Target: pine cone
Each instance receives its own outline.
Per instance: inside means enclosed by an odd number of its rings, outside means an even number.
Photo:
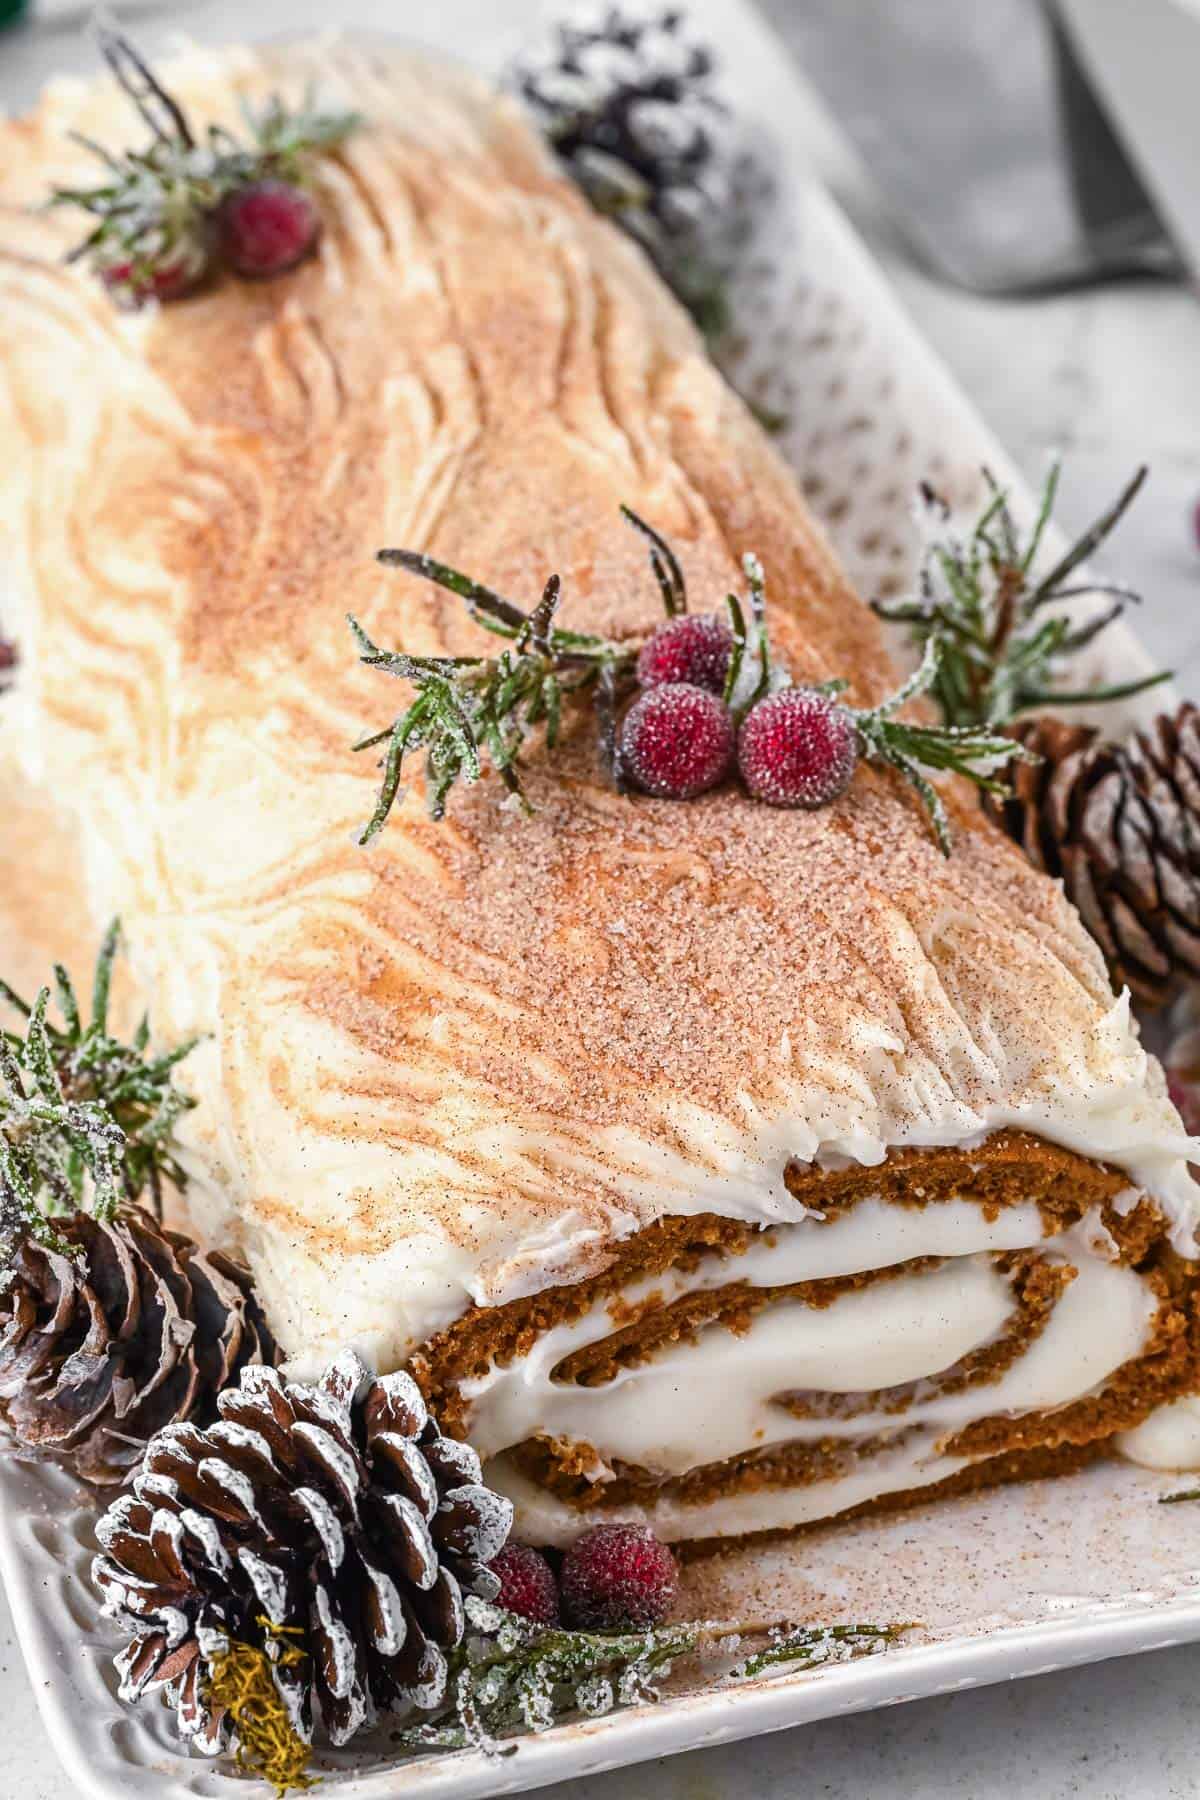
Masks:
[[[745,188],[754,175],[747,158],[734,148],[731,117],[717,94],[711,51],[688,38],[682,11],[674,6],[639,12],[616,4],[594,4],[577,8],[554,28],[548,46],[519,60],[510,77],[546,139],[589,199],[643,243],[665,278],[703,325],[715,328],[718,321],[703,314],[719,305],[718,291],[742,237],[740,218],[750,203]]]
[[[479,1458],[467,1445],[441,1437],[411,1376],[400,1372],[376,1380],[353,1353],[334,1361],[317,1386],[286,1384],[272,1368],[252,1368],[218,1398],[221,1420],[206,1432],[189,1425],[171,1425],[151,1444],[131,1492],[118,1498],[97,1526],[102,1549],[92,1571],[108,1612],[132,1638],[116,1662],[126,1701],[158,1689],[177,1707],[180,1732],[210,1754],[227,1746],[231,1722],[207,1707],[211,1660],[238,1643],[266,1654],[291,1727],[310,1741],[315,1699],[332,1743],[342,1746],[381,1711],[437,1708],[447,1692],[447,1653],[460,1643],[465,1629],[463,1590],[494,1600],[500,1584],[485,1566],[502,1549],[512,1522],[512,1504],[483,1486]]]
[[[1200,710],[1186,702],[1173,715],[1163,714],[1124,745],[1107,741],[1094,729],[1043,716],[1016,723],[1011,733],[1044,760],[1014,766],[1012,797],[984,799],[988,811],[1039,868],[1063,880],[1066,892],[1105,955],[1115,988],[1127,985],[1138,999],[1151,1006],[1162,1005],[1182,982],[1200,977]]]
[[[82,1212],[52,1221],[56,1235],[76,1252],[79,1260],[28,1238],[17,1250],[0,1295],[0,1418],[23,1447],[56,1455],[87,1481],[103,1484],[124,1480],[154,1434],[171,1421],[213,1419],[217,1393],[247,1365],[275,1360],[275,1347],[244,1267],[220,1251],[201,1252],[191,1239],[159,1225],[145,1208],[129,1206],[107,1223]]]

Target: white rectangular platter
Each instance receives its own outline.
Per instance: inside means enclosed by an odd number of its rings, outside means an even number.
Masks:
[[[499,1762],[472,1753],[397,1761],[384,1732],[366,1747],[320,1763],[329,1800],[498,1795],[854,1710],[1200,1638],[1200,1505],[1161,1510],[1155,1502],[1180,1482],[1111,1463],[1069,1480],[1008,1489],[875,1521],[808,1534],[777,1547],[742,1550],[688,1570],[682,1609],[691,1616],[808,1621],[921,1621],[904,1640],[877,1657],[738,1684],[675,1689],[659,1703],[552,1730]],[[784,400],[790,421],[779,441],[864,594],[893,590],[911,580],[914,545],[908,499],[922,477],[964,504],[978,492],[980,464],[1010,480],[1008,462],[908,321],[836,207],[806,173],[802,152],[806,102],[780,48],[747,0],[690,0],[696,27],[719,47],[734,108],[756,122],[777,194],[736,299],[744,329],[751,333],[740,380],[771,370],[770,403]],[[0,1567],[42,1715],[78,1794],[100,1800],[245,1794],[240,1777],[179,1752],[165,1710],[119,1706],[109,1663],[113,1646],[88,1585],[93,1509],[78,1487],[51,1469],[0,1461]],[[392,15],[403,35],[497,72],[537,22],[536,0],[445,0]],[[85,43],[57,33],[5,44],[0,104],[24,104],[48,74],[90,66]],[[252,36],[328,28],[331,9],[315,0],[256,0]],[[247,36],[246,8],[233,0],[211,0],[179,15],[189,36],[212,43]],[[7,974],[44,961],[52,944],[14,944],[3,914],[5,884],[38,875],[36,866],[0,881],[0,935]],[[1120,626],[1099,641],[1097,673],[1119,667],[1123,678],[1147,665],[1138,643]],[[345,28],[379,26],[365,0],[334,11]],[[0,713],[0,783],[10,821],[19,791],[5,761]],[[168,33],[141,25],[150,49]]]
[[[1200,1504],[1161,1508],[1156,1501],[1180,1483],[1112,1462],[1075,1477],[999,1490],[898,1515],[801,1535],[772,1548],[752,1547],[688,1569],[680,1604],[684,1615],[743,1619],[920,1621],[917,1629],[883,1653],[805,1673],[781,1673],[740,1684],[684,1687],[659,1701],[522,1739],[515,1755],[492,1760],[473,1752],[396,1761],[384,1730],[359,1749],[316,1759],[327,1800],[459,1800],[512,1793],[819,1719],[1200,1639]],[[42,1717],[81,1800],[237,1799],[247,1784],[226,1769],[179,1753],[170,1712],[148,1703],[130,1712],[115,1699],[110,1662],[113,1646],[88,1584],[94,1513],[79,1489],[55,1471],[8,1463],[0,1479],[0,1569]]]

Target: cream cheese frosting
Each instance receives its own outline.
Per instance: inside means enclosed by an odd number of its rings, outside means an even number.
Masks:
[[[592,1480],[607,1481],[617,1461],[669,1477],[783,1444],[901,1439],[883,1452],[874,1449],[857,1472],[749,1498],[737,1492],[688,1506],[669,1496],[648,1504],[649,1522],[673,1537],[697,1537],[796,1524],[967,1468],[971,1458],[945,1456],[941,1444],[979,1418],[1056,1410],[1102,1389],[1117,1370],[1144,1352],[1159,1300],[1135,1271],[1114,1261],[1112,1240],[1094,1215],[1048,1241],[1036,1208],[1017,1206],[988,1221],[977,1206],[953,1200],[915,1212],[866,1200],[830,1224],[785,1227],[732,1262],[718,1255],[623,1290],[620,1314],[736,1280],[754,1288],[881,1269],[928,1254],[945,1260],[841,1295],[821,1307],[779,1299],[735,1334],[717,1323],[596,1385],[577,1385],[552,1378],[563,1359],[607,1337],[615,1325],[604,1302],[542,1334],[524,1355],[463,1384],[471,1442],[489,1463],[489,1478],[518,1504],[520,1527],[563,1543],[579,1532],[579,1512],[533,1489],[503,1453],[535,1437],[587,1448],[596,1455]],[[935,1379],[1002,1336],[1015,1310],[1009,1279],[995,1264],[998,1254],[1035,1245],[1071,1274],[1043,1330],[1014,1362],[993,1380],[942,1390]],[[840,1396],[842,1408],[798,1416],[781,1403],[792,1393]],[[601,1504],[591,1518],[640,1517],[639,1509]],[[765,1526],[739,1524],[745,1507],[764,1509]],[[888,1391],[914,1387],[899,1418]]]
[[[1200,1396],[1190,1395],[1169,1402],[1156,1409],[1139,1426],[1119,1435],[1118,1448],[1128,1460],[1151,1469],[1185,1471],[1200,1469]]]
[[[843,1296],[822,1309],[781,1301],[757,1316],[743,1333],[731,1334],[718,1325],[595,1388],[553,1383],[514,1364],[514,1379],[480,1389],[471,1420],[471,1442],[486,1457],[538,1435],[590,1445],[605,1462],[622,1461],[664,1475],[682,1475],[695,1468],[698,1445],[713,1464],[783,1443],[861,1438],[895,1429],[895,1414],[885,1407],[838,1417],[795,1418],[773,1401],[792,1391],[850,1395],[928,1380],[996,1339],[1014,1311],[1009,1286],[986,1256],[973,1256]],[[905,1422],[950,1431],[996,1413],[1037,1411],[1064,1405],[1090,1392],[1143,1349],[1157,1299],[1133,1271],[1088,1260],[1071,1282],[1044,1333],[1001,1379],[979,1391],[917,1399],[905,1412]]]
[[[188,1120],[192,1197],[203,1228],[243,1240],[280,1341],[307,1368],[350,1343],[386,1370],[474,1302],[489,1307],[604,1268],[616,1242],[666,1214],[718,1213],[766,1226],[803,1221],[783,1178],[789,1163],[845,1158],[873,1167],[895,1146],[966,1145],[1012,1125],[1121,1168],[1168,1213],[1178,1248],[1189,1249],[1197,1214],[1191,1141],[1077,917],[951,782],[945,790],[958,841],[946,862],[903,784],[866,768],[832,808],[784,815],[723,789],[686,805],[617,797],[597,770],[590,719],[571,719],[553,758],[534,746],[526,775],[534,816],[514,817],[495,782],[455,795],[443,825],[430,822],[414,789],[369,853],[353,841],[372,804],[376,773],[346,747],[402,693],[355,663],[343,618],[351,608],[379,640],[454,655],[495,648],[448,598],[372,561],[384,542],[421,547],[527,601],[557,567],[570,626],[634,637],[661,616],[656,591],[617,507],[627,501],[675,541],[698,609],[719,603],[751,549],[766,563],[776,652],[798,679],[848,678],[855,702],[874,702],[893,682],[883,644],[778,459],[639,254],[558,179],[515,111],[465,74],[389,52],[315,46],[188,56],[166,72],[197,120],[235,119],[238,99],[301,93],[310,76],[367,122],[316,174],[325,228],[318,257],[274,284],[224,283],[130,322],[62,255],[70,224],[27,207],[83,169],[73,130],[119,147],[129,134],[123,103],[109,85],[58,84],[31,121],[0,126],[0,431],[0,537],[13,623],[29,656],[19,716],[25,765],[75,807],[96,918],[121,912],[159,1031],[206,1038],[183,1072],[205,1103]]]
[[[665,1543],[787,1529],[835,1515],[886,1496],[932,1486],[970,1466],[970,1459],[945,1455],[937,1449],[937,1432],[925,1429],[902,1437],[888,1450],[850,1467],[840,1476],[801,1487],[761,1488],[727,1494],[692,1505],[670,1495],[647,1504],[607,1506],[603,1514],[605,1521],[648,1525]],[[531,1542],[566,1548],[580,1532],[580,1514],[538,1486],[503,1456],[487,1465],[488,1484],[515,1504],[518,1531]]]

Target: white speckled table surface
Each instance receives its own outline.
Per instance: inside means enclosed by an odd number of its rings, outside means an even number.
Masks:
[[[1122,530],[1117,569],[1147,596],[1138,627],[1154,654],[1177,669],[1185,692],[1200,691],[1200,555],[1191,518],[1200,494],[1200,301],[1181,287],[1125,285],[1056,298],[1015,302],[978,299],[941,285],[913,265],[865,176],[814,102],[809,133],[813,158],[854,220],[903,300],[1018,464],[1033,478],[1052,447],[1067,452],[1062,511],[1067,527],[1083,527],[1139,460],[1150,462],[1153,479]],[[543,1791],[552,1800],[707,1800],[753,1794],[759,1800],[803,1794],[828,1800],[955,1795],[960,1800],[1009,1800],[1014,1792],[1035,1800],[1183,1800],[1197,1794],[1195,1696],[1200,1683],[1199,1644],[837,1720]],[[64,1779],[36,1713],[5,1603],[0,1595],[0,1795],[9,1800],[64,1800]],[[0,106],[25,99],[33,79],[55,66],[57,33],[35,46],[31,33],[0,40]],[[797,0],[762,0],[784,35]]]

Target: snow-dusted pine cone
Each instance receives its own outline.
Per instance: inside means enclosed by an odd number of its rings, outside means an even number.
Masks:
[[[106,1223],[81,1212],[53,1220],[54,1231],[75,1253],[73,1258],[28,1238],[18,1247],[0,1292],[0,1420],[23,1447],[57,1456],[86,1480],[104,1484],[123,1480],[155,1433],[172,1421],[210,1422],[216,1415],[216,1394],[247,1366],[275,1359],[275,1347],[244,1267],[220,1251],[202,1252],[190,1238],[161,1226],[146,1209],[131,1204]]]
[[[670,285],[706,330],[718,327],[723,282],[743,237],[754,171],[737,142],[731,115],[719,96],[712,51],[691,37],[681,7],[594,3],[573,7],[552,30],[547,44],[520,57],[509,77],[549,144],[591,201],[643,244]]]
[[[354,1354],[337,1358],[316,1386],[287,1383],[272,1369],[251,1369],[219,1398],[221,1420],[206,1432],[187,1425],[169,1427],[151,1444],[130,1493],[121,1496],[101,1519],[93,1574],[107,1611],[132,1640],[117,1658],[122,1698],[132,1701],[157,1690],[177,1707],[180,1731],[209,1754],[227,1747],[230,1721],[207,1707],[210,1662],[238,1643],[266,1653],[280,1700],[296,1733],[310,1741],[315,1707],[333,1744],[343,1745],[382,1711],[436,1708],[447,1692],[447,1653],[460,1643],[465,1629],[463,1592],[494,1600],[500,1584],[485,1566],[501,1550],[511,1527],[512,1505],[483,1485],[479,1460],[469,1447],[440,1435],[413,1380],[403,1372],[376,1379]]]
[[[1013,765],[1013,793],[984,800],[990,815],[1020,844],[1034,865],[1063,880],[1065,890],[1103,951],[1116,989],[1126,985],[1147,1006],[1160,1006],[1184,985],[1200,980],[1200,709],[1188,701],[1120,744],[1108,740],[1096,729],[1041,714],[1017,721],[1011,732],[1041,760]]]

